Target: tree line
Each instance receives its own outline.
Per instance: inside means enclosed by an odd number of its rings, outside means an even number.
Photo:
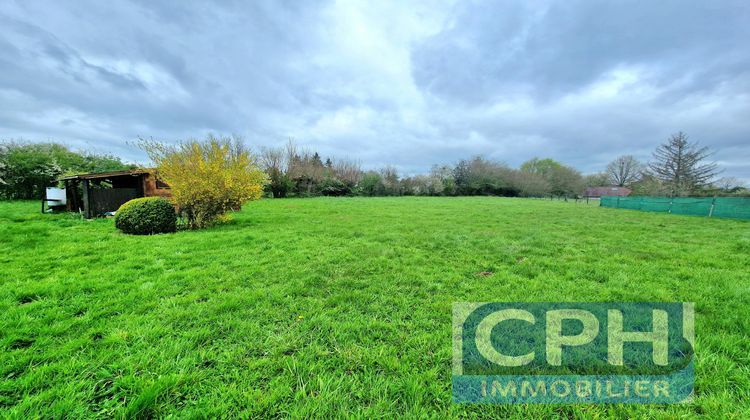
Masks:
[[[14,141],[0,142],[0,198],[7,199],[37,199],[41,198],[46,187],[56,185],[59,178],[68,175],[80,173],[101,172],[135,168],[137,165],[125,163],[119,158],[113,155],[74,151],[63,145],[54,143],[30,143]]]
[[[686,134],[678,132],[656,148],[650,162],[643,163],[630,155],[619,156],[607,165],[606,169],[599,173],[584,175],[574,168],[550,158],[534,158],[524,163],[518,168],[480,156],[460,160],[454,165],[434,165],[427,174],[401,177],[393,166],[387,166],[377,170],[362,170],[357,161],[324,159],[316,152],[299,148],[291,139],[285,147],[265,148],[260,152],[261,163],[270,179],[266,189],[269,196],[276,197],[325,195],[398,196],[402,195],[451,196],[486,195],[530,197],[576,197],[582,195],[587,187],[614,186],[631,188],[636,195],[669,196],[750,195],[742,181],[734,178],[717,178],[720,173],[716,163],[708,161],[713,154],[709,149],[689,140]]]
[[[315,151],[300,147],[291,140],[283,147],[261,148],[256,157],[259,165],[267,175],[265,194],[270,197],[346,196],[350,195],[369,196],[453,196],[486,195],[528,197],[576,197],[582,195],[586,187],[615,186],[628,187],[637,195],[667,196],[750,195],[742,181],[732,178],[717,178],[720,173],[716,164],[710,161],[712,151],[692,141],[680,131],[655,149],[650,162],[643,163],[629,155],[617,157],[602,172],[584,175],[575,168],[550,158],[533,158],[514,168],[504,163],[479,156],[461,160],[451,165],[434,165],[427,174],[401,176],[393,166],[364,171],[358,161],[348,159],[324,158]],[[53,185],[59,177],[73,173],[106,171],[135,168],[115,156],[76,152],[62,145],[49,143],[0,142],[0,198],[13,199],[39,198],[46,186]]]
[[[532,159],[516,170],[503,163],[490,160],[479,156],[469,159],[460,160],[456,165],[434,165],[428,174],[402,177],[393,166],[387,166],[377,170],[363,170],[358,162],[345,159],[322,158],[317,152],[300,148],[291,140],[283,147],[261,149],[260,162],[269,177],[267,192],[274,197],[327,195],[332,196],[357,195],[366,196],[390,196],[413,195],[438,196],[472,195],[539,196],[546,194],[571,195],[579,193],[586,179],[575,169],[550,159]]]

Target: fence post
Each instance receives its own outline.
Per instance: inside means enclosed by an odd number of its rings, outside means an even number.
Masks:
[[[672,211],[673,201],[674,197],[671,197],[670,200],[668,212],[670,215]]]
[[[716,199],[716,194],[713,198],[709,212],[708,217],[711,218],[714,211]]]
[[[616,208],[620,208],[619,206],[620,200],[620,196],[617,196],[616,207]]]
[[[83,204],[84,218],[88,219],[92,218],[92,212],[90,200],[90,181],[87,179],[83,179]]]

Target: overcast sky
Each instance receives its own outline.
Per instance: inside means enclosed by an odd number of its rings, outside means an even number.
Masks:
[[[392,163],[405,174],[423,172],[435,163],[449,163],[479,154],[516,166],[533,156],[552,157],[588,173],[599,171],[616,155],[631,154],[646,161],[655,147],[678,129],[713,149],[725,175],[750,180],[750,1],[561,1],[431,2],[418,5],[403,1],[223,1],[221,7],[206,1],[1,1],[0,12],[0,139],[53,140],[81,149],[112,153],[131,161],[145,162],[144,156],[129,144],[140,135],[171,141],[213,133],[242,135],[253,146],[283,144],[289,137],[326,155],[359,159],[366,168]]]

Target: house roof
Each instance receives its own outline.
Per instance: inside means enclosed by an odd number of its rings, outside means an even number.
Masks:
[[[633,191],[628,188],[624,187],[611,186],[609,187],[590,187],[585,190],[584,196],[589,197],[614,196],[620,196],[622,197],[627,196]]]
[[[61,178],[61,180],[81,180],[94,179],[109,178],[121,176],[135,176],[144,174],[148,174],[155,171],[154,169],[148,168],[141,169],[123,170],[105,172],[91,173],[79,174],[68,176]]]

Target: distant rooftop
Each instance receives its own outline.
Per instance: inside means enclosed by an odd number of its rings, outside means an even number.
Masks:
[[[628,188],[624,187],[613,186],[608,187],[590,187],[585,190],[584,195],[586,197],[618,196],[622,197],[627,196],[633,191]]]

